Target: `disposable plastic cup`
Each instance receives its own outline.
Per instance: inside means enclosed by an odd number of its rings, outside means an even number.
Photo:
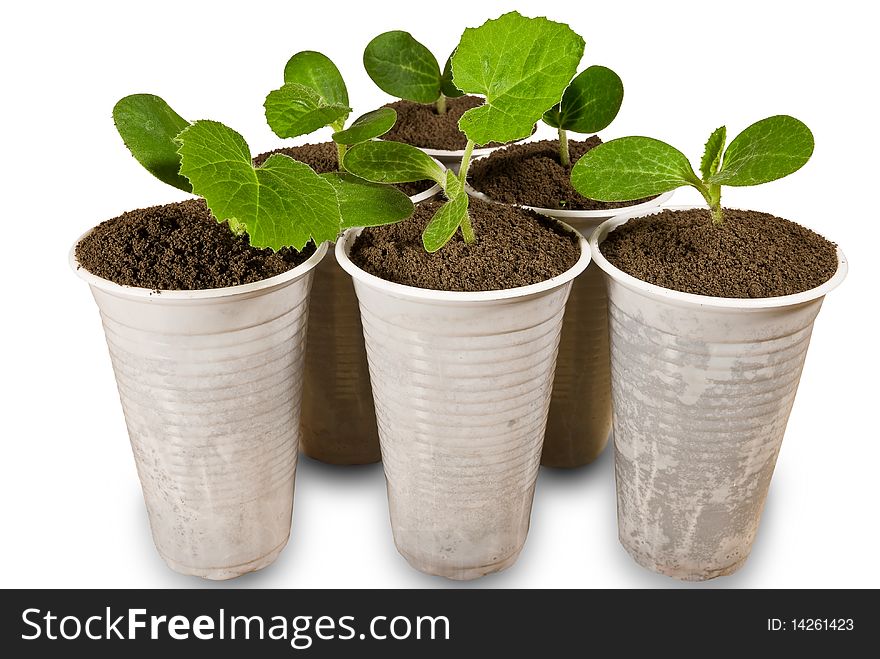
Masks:
[[[254,283],[226,288],[186,291],[159,291],[119,285],[91,274],[75,260],[75,245],[68,258],[77,275],[88,283],[100,312],[155,544],[164,561],[176,572],[212,579],[229,579],[270,565],[286,545],[290,532],[299,436],[299,414],[308,305],[313,271],[329,249],[325,243],[306,262],[285,273]]]
[[[338,265],[333,253],[316,265],[310,309],[302,409],[302,450],[307,456],[330,464],[343,465],[369,464],[381,460],[376,421],[359,310],[351,278]],[[414,204],[429,199],[441,191],[438,184],[411,198]]]
[[[590,263],[587,242],[578,234],[582,253],[576,264],[563,274],[538,284],[505,290],[469,293],[422,289],[388,282],[359,269],[347,256],[359,230],[349,230],[336,245],[337,261],[352,277],[360,306],[387,485],[392,532],[399,552],[419,571],[456,579],[471,579],[512,566],[525,543],[541,451],[562,319],[572,280]]]
[[[619,270],[603,257],[599,248],[608,233],[634,217],[655,214],[658,210],[620,215],[601,224],[590,238],[594,261],[605,274],[608,283],[616,488],[620,541],[637,563],[651,570],[683,580],[704,580],[732,573],[744,563],[750,553],[804,363],[813,325],[826,294],[840,284],[847,272],[847,261],[839,249],[837,274],[819,287],[794,295],[753,299],[720,298],[682,293],[646,283]]]

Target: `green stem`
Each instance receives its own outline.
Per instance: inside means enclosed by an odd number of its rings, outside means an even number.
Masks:
[[[463,188],[466,184],[468,171],[472,154],[475,144],[473,140],[468,139],[461,162],[459,173],[459,179]],[[476,240],[470,220],[468,212],[465,212],[460,225],[463,237],[466,244],[472,243]],[[467,194],[463,190],[461,194]]]
[[[694,184],[705,200],[710,210],[713,224],[720,227],[723,223],[723,211],[721,205],[721,189],[720,185],[714,185],[699,181],[699,185]]]
[[[562,127],[558,127],[558,137],[560,153],[560,161],[562,166],[566,168],[570,167],[570,157],[567,133]]]
[[[446,96],[441,93],[435,103],[435,106],[438,114],[445,114],[447,109],[446,100]]]
[[[343,161],[346,153],[347,149],[346,145],[338,143],[336,144],[337,150],[338,166],[339,172],[344,171]]]

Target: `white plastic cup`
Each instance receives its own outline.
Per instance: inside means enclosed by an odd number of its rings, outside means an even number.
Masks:
[[[590,239],[594,262],[605,272],[608,285],[614,422],[615,468],[620,541],[637,563],[651,570],[683,580],[704,580],[732,573],[742,565],[750,553],[806,355],[813,324],[826,293],[838,286],[847,274],[847,261],[839,249],[837,274],[819,287],[794,295],[753,299],[721,298],[684,293],[649,284],[620,271],[603,257],[599,248],[609,232],[634,217],[654,214],[663,208],[648,212],[622,214],[601,224]]]
[[[155,544],[162,558],[176,572],[212,579],[229,579],[270,565],[286,545],[290,532],[299,435],[299,410],[309,295],[313,270],[328,251],[325,243],[306,262],[285,273],[254,283],[226,288],[185,291],[160,291],[119,285],[91,274],[76,261],[74,244],[68,260],[78,276],[88,283],[100,312]]]
[[[332,252],[316,266],[311,300],[303,392],[301,449],[307,456],[330,464],[351,465],[375,463],[381,459],[374,407],[359,310],[351,278],[338,265]],[[410,198],[414,204],[434,197],[441,189],[436,185]]]
[[[597,459],[607,444],[611,428],[611,389],[606,286],[602,272],[592,261],[584,272],[574,280],[564,318],[541,464],[557,468],[576,468],[590,463]],[[521,206],[569,224],[589,240],[593,232],[601,223],[619,213],[622,209],[593,210],[567,210]],[[648,201],[623,209],[629,212],[640,212],[660,206],[668,201],[673,192],[668,192]],[[484,201],[495,203],[491,198],[468,185],[468,194]]]
[[[347,255],[360,229],[347,231],[336,246],[337,261],[352,276],[360,305],[388,493],[392,530],[398,551],[419,571],[455,579],[473,579],[513,565],[526,539],[549,402],[562,319],[572,280],[590,263],[586,240],[580,237],[581,255],[576,264],[563,274],[535,285],[497,291],[461,292],[429,290],[387,282],[356,267]]]

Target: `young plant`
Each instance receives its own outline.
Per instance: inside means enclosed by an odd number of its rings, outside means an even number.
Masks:
[[[560,102],[543,114],[542,120],[551,127],[557,128],[558,134],[560,161],[563,167],[570,167],[570,160],[567,131],[593,134],[607,127],[618,114],[623,98],[624,89],[620,77],[609,68],[595,65],[589,67],[576,76],[567,87]]]
[[[113,115],[118,132],[133,155],[149,172],[170,185],[203,197],[214,216],[220,222],[227,221],[235,234],[247,233],[252,246],[277,250],[288,246],[301,251],[309,242],[320,243],[335,239],[340,231],[351,226],[360,226],[378,213],[374,208],[363,208],[362,187],[378,187],[368,183],[352,182],[338,175],[318,175],[309,166],[277,153],[259,167],[253,167],[250,149],[240,134],[218,122],[203,120],[191,123],[180,116],[160,96],[137,94],[121,99],[114,108]],[[412,205],[407,197],[401,194],[405,203],[386,209],[386,217],[407,217],[412,211]]]
[[[451,55],[441,71],[437,60],[427,47],[420,43],[408,32],[396,30],[377,35],[366,47],[363,57],[364,66],[369,76],[380,89],[395,97],[423,104],[433,104],[438,114],[444,114],[446,110],[446,98],[463,96],[463,92],[454,85],[452,79]]]
[[[706,143],[700,166],[700,176],[696,175],[684,153],[661,141],[646,137],[626,137],[609,141],[587,152],[574,166],[571,179],[574,187],[584,196],[601,201],[629,201],[659,194],[686,185],[696,188],[708,204],[714,224],[722,224],[721,186],[752,186],[782,178],[798,170],[809,160],[814,148],[813,134],[805,124],[791,116],[779,115],[760,120],[743,130],[725,149],[726,127],[722,126],[713,132]]]
[[[467,140],[458,177],[451,171],[444,172],[434,161],[417,148],[398,142],[372,141],[353,146],[344,157],[347,170],[369,180],[386,183],[396,183],[431,178],[443,187],[447,201],[433,216],[421,237],[427,252],[435,252],[445,245],[460,228],[465,243],[473,243],[475,237],[468,213],[468,197],[464,188],[473,147],[494,142],[508,142],[527,137],[546,110],[558,101],[575,72],[584,50],[584,40],[567,26],[544,18],[527,18],[513,11],[476,28],[466,28],[451,59],[454,84],[462,92],[485,95],[485,103],[464,113],[458,123]]]

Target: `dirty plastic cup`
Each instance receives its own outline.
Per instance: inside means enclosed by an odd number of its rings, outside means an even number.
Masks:
[[[593,462],[604,451],[611,429],[611,389],[606,288],[603,273],[592,261],[584,272],[574,280],[565,313],[541,463],[545,466],[559,468],[576,468]],[[527,206],[523,207],[568,223],[589,240],[594,230],[604,221],[621,212],[639,212],[660,206],[668,201],[673,192],[667,192],[649,201],[621,209],[597,210],[563,210]],[[468,185],[468,194],[484,201],[496,203],[486,195]]]
[[[359,309],[351,278],[339,266],[332,251],[315,269],[310,309],[303,389],[301,449],[307,456],[330,464],[343,465],[369,464],[380,460],[379,442]],[[434,197],[441,190],[438,184],[410,198],[414,204]]]
[[[821,286],[795,295],[753,299],[721,298],[684,293],[649,284],[619,270],[603,257],[599,248],[609,232],[633,218],[660,212],[655,211],[622,214],[601,224],[590,239],[594,261],[607,277],[609,303],[614,437],[619,540],[635,561],[648,569],[683,580],[703,580],[733,573],[744,563],[750,553],[806,355],[814,321],[827,294],[844,280],[848,263],[839,248],[837,273]]]
[[[161,291],[119,285],[89,273],[76,262],[75,244],[68,257],[75,273],[89,285],[100,312],[156,549],[168,565],[177,572],[212,579],[229,579],[270,565],[286,545],[290,532],[299,432],[299,414],[304,346],[312,272],[329,249],[325,243],[305,262],[290,271],[255,283],[209,290]]]
[[[348,230],[336,245],[337,261],[353,278],[361,312],[387,486],[392,531],[398,551],[419,571],[456,579],[473,579],[513,565],[526,539],[549,402],[562,319],[572,280],[587,267],[590,258],[586,240],[569,227],[578,236],[582,254],[576,264],[563,274],[538,284],[503,290],[479,292],[449,292],[405,286],[375,277],[354,265],[347,254],[361,229]]]

